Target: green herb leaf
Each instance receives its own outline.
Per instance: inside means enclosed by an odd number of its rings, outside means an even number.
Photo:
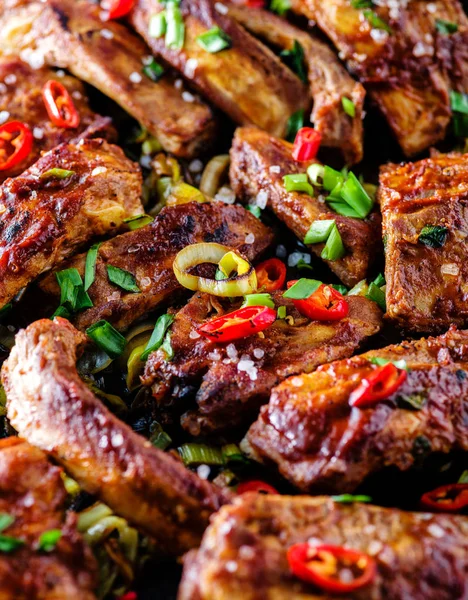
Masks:
[[[6,553],[10,553],[22,546],[23,546],[25,542],[23,540],[6,535],[0,534],[0,552]]]
[[[0,532],[2,532],[5,530],[15,522],[15,518],[14,516],[7,513],[0,513]]]
[[[60,304],[72,313],[94,306],[88,294],[84,289],[82,278],[76,268],[70,268],[56,273],[56,278],[61,290],[61,295]]]
[[[253,306],[265,306],[271,308],[275,308],[274,301],[269,293],[258,293],[256,294],[249,294],[244,297],[244,301],[241,308]]]
[[[134,276],[129,272],[112,265],[107,265],[107,271],[109,280],[115,285],[127,291],[135,293],[139,293],[141,291],[137,284]]]
[[[314,269],[311,265],[307,263],[301,258],[298,262],[296,266],[296,268],[301,269],[306,269],[312,271],[314,271]]]
[[[468,94],[451,90],[450,93],[450,101],[451,109],[456,112],[459,112],[464,114],[468,114]]]
[[[392,33],[392,30],[390,26],[373,11],[369,9],[363,10],[363,15],[372,27],[373,28],[387,31],[388,33]]]
[[[142,214],[141,215],[137,215],[124,220],[124,221],[128,226],[128,228],[132,231],[143,227],[154,221],[154,219],[151,215]]]
[[[167,28],[166,11],[162,11],[158,13],[151,16],[149,23],[149,36],[155,38],[159,38],[163,37],[166,33]]]
[[[59,529],[51,529],[41,534],[38,544],[38,550],[46,552],[50,552],[54,550],[58,542],[62,536],[62,531]]]
[[[114,359],[121,355],[124,350],[126,345],[126,338],[118,332],[110,323],[105,320],[100,320],[86,330],[86,334],[94,341],[96,345],[104,351],[110,358]]]
[[[372,497],[365,495],[340,494],[342,495],[331,496],[331,498],[334,502],[346,504],[349,504],[357,502],[362,503],[367,503],[372,502]]]
[[[290,0],[271,0],[270,6],[270,10],[282,16],[283,15],[291,8],[291,4]]]
[[[75,174],[75,171],[68,170],[60,168],[53,168],[45,172],[40,175],[40,179],[58,179],[62,180],[70,177]]]
[[[313,187],[308,182],[307,174],[290,174],[283,176],[284,185],[287,192],[294,192],[292,191],[304,192],[313,197],[314,193]]]
[[[155,82],[159,81],[166,71],[164,69],[153,57],[151,62],[143,67],[142,72],[151,80]]]
[[[422,244],[431,248],[439,248],[443,247],[447,239],[449,232],[448,228],[444,226],[433,226],[429,225],[423,227],[418,237],[418,241]]]
[[[85,271],[84,288],[85,291],[88,291],[95,279],[95,274],[96,264],[99,248],[101,244],[100,243],[92,245],[89,250],[86,257]]]
[[[322,243],[327,241],[332,229],[335,224],[335,220],[317,220],[312,223],[309,229],[304,238],[303,243],[307,245],[311,244]]]
[[[145,361],[151,353],[159,349],[163,343],[166,333],[168,329],[174,320],[173,316],[168,314],[164,314],[159,317],[155,325],[154,329],[146,347],[144,351],[141,356],[141,360]]]
[[[309,298],[323,283],[320,281],[311,279],[301,278],[283,294],[283,297],[295,300],[300,300]]]
[[[200,35],[196,39],[198,45],[208,52],[214,54],[231,47],[232,45],[232,39],[222,29],[216,26],[208,31]]]
[[[285,137],[287,141],[294,142],[297,132],[303,127],[304,121],[304,111],[305,110],[301,109],[296,112],[292,114],[288,120],[287,127],[286,135]]]
[[[171,342],[171,335],[169,331],[168,331],[160,348],[164,351],[166,355],[165,360],[167,361],[171,361],[174,356],[174,353]]]
[[[370,283],[366,296],[369,299],[377,303],[380,308],[381,308],[383,312],[386,312],[386,300],[385,293],[374,283]]]
[[[307,71],[305,61],[305,56],[303,48],[301,44],[295,39],[292,49],[282,51],[280,56],[284,58],[286,63],[290,66],[292,71],[296,73],[301,81],[306,83],[308,79],[307,75]]]
[[[454,33],[458,31],[458,26],[456,23],[440,19],[436,19],[436,30],[440,33],[444,35],[448,35]]]
[[[346,114],[352,118],[356,117],[356,109],[355,105],[353,101],[346,97],[342,97],[342,103],[343,109]]]

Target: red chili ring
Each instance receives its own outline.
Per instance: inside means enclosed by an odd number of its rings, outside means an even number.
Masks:
[[[455,483],[442,486],[424,494],[421,498],[421,506],[425,509],[438,512],[458,512],[467,507],[468,507],[468,484],[460,483]]]
[[[249,307],[245,307],[223,316],[215,318],[200,326],[197,330],[199,334],[215,341],[228,342],[250,336],[256,333],[264,330],[271,326],[276,319],[276,311],[266,306],[253,306]]]
[[[273,494],[278,495],[279,493],[274,487],[267,483],[259,480],[252,480],[241,483],[237,486],[237,493],[240,495],[249,492],[256,492],[266,494]]]
[[[55,80],[50,80],[43,86],[43,98],[46,109],[50,119],[56,126],[68,129],[73,129],[78,127],[80,123],[80,116],[67,89],[59,82]]]
[[[286,278],[286,272],[287,272],[285,264],[277,258],[272,258],[259,264],[255,269],[257,277],[258,289],[268,292],[279,290],[283,288]]]
[[[31,152],[33,145],[33,135],[28,125],[19,121],[11,121],[0,126],[0,171],[5,171],[21,163],[24,159],[28,157]]]

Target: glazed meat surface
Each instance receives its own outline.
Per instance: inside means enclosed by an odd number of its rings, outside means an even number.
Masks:
[[[301,316],[290,301],[282,297],[282,291],[274,294],[275,306],[286,306],[288,314],[294,319],[294,326],[283,320],[278,320],[264,332],[264,337],[251,336],[229,344],[215,343],[202,337],[194,339],[192,333],[208,319],[231,312],[241,305],[217,300],[205,294],[197,294],[176,316],[171,331],[171,343],[174,353],[173,360],[167,362],[163,351],[154,352],[147,361],[143,382],[152,388],[153,395],[162,409],[185,411],[180,422],[193,436],[210,434],[250,424],[256,417],[261,404],[267,402],[272,388],[290,375],[312,371],[321,364],[351,355],[366,338],[378,332],[381,324],[381,314],[375,303],[361,297],[349,297],[349,316],[339,321],[326,323],[310,320]],[[196,401],[196,410],[188,410]]]
[[[236,499],[233,504],[222,508],[213,519],[203,539],[200,550],[189,553],[186,560],[179,600],[323,600],[400,600],[407,598],[413,600],[460,600],[466,596],[468,572],[468,522],[467,517],[406,512],[361,504],[343,505],[323,497],[264,495],[251,493]],[[347,594],[329,594],[297,578],[290,572],[286,555],[287,550],[291,545],[307,542],[312,545],[327,544],[345,546],[373,556],[377,566],[376,576],[368,586]]]
[[[288,118],[300,109],[308,109],[310,102],[307,89],[293,73],[267,48],[246,32],[244,28],[228,16],[218,11],[214,0],[182,0],[181,8],[185,26],[185,38],[183,50],[167,48],[164,38],[150,36],[149,27],[151,17],[165,8],[158,0],[138,0],[131,16],[131,22],[156,55],[160,55],[189,81],[207,98],[236,122],[243,125],[255,125],[281,137],[286,133]],[[197,43],[197,37],[214,27],[218,27],[231,38],[231,48],[215,53],[208,52]]]
[[[448,453],[457,450],[468,450],[468,425],[465,417],[468,403],[468,332],[451,329],[446,335],[388,347],[319,367],[314,373],[290,378],[274,389],[268,405],[262,408],[259,418],[252,426],[247,436],[248,442],[256,458],[276,465],[283,476],[302,491],[335,492],[351,492],[370,474],[390,465],[405,470],[422,463],[428,455],[435,452]],[[348,402],[350,394],[376,367],[368,360],[374,357],[395,361],[404,359],[409,369],[406,380],[390,397],[368,408],[351,407]]]
[[[366,277],[369,267],[380,247],[380,216],[375,212],[371,213],[367,219],[363,220],[338,215],[317,199],[301,192],[286,192],[282,176],[294,173],[305,172],[308,163],[298,163],[291,157],[292,145],[285,141],[274,138],[259,130],[251,128],[239,128],[236,132],[231,150],[231,163],[230,172],[231,186],[239,198],[246,201],[255,198],[261,192],[266,192],[268,196],[268,206],[294,233],[302,242],[313,221],[321,219],[334,219],[337,225],[347,252],[343,258],[335,261],[326,261],[330,268],[346,285],[351,286]],[[310,249],[320,257],[324,244],[314,244]],[[272,172],[272,167],[278,167],[280,172]]]
[[[389,5],[382,3],[378,6],[354,8],[348,0],[334,0],[324,3],[319,0],[292,0],[293,10],[315,20],[324,33],[329,36],[346,61],[352,72],[357,75],[386,118],[405,154],[414,155],[440,140],[445,136],[450,120],[449,92],[453,73],[449,68],[455,63],[466,61],[466,33],[468,21],[458,0],[441,0],[433,3],[434,9],[428,10],[426,1],[417,0]],[[445,41],[445,35],[438,32],[436,26],[437,19],[457,24],[461,49],[457,50],[457,44]],[[372,13],[384,22],[374,27]]]
[[[468,201],[468,154],[441,155],[419,161],[400,165],[388,164],[381,168],[379,195],[382,209],[386,259],[387,305],[388,317],[405,329],[427,332],[445,331],[452,323],[462,326],[468,324],[468,276],[466,231],[468,227],[466,212]]]
[[[97,585],[97,567],[91,552],[76,531],[75,517],[70,513],[66,517],[65,508],[67,495],[60,474],[61,469],[48,463],[44,453],[16,437],[0,440],[0,513],[10,515],[15,521],[1,533],[22,540],[24,545],[10,553],[0,552],[0,599],[5,600],[92,600],[97,598],[93,592]],[[58,528],[62,534],[55,548],[49,552],[38,550],[38,542],[42,533]]]
[[[69,69],[71,73],[97,88],[116,102],[159,140],[166,150],[180,156],[190,156],[205,148],[213,134],[215,123],[211,110],[200,100],[193,98],[193,102],[186,102],[183,97],[184,90],[174,88],[172,76],[167,75],[157,82],[142,74],[143,59],[151,53],[142,41],[117,21],[101,21],[99,7],[84,0],[48,0],[44,2],[22,0],[2,1],[0,5],[0,48],[4,53],[20,55],[24,60],[36,63],[42,61],[52,66]]]
[[[118,514],[156,539],[162,552],[177,554],[197,545],[208,522],[208,518],[228,497],[225,493],[190,472],[173,456],[159,450],[112,414],[79,378],[75,365],[77,348],[86,342],[86,336],[75,329],[66,319],[37,321],[16,335],[16,344],[2,370],[2,380],[8,399],[8,417],[20,435],[62,464],[67,472],[88,492],[94,494]]]
[[[229,4],[229,14],[246,28],[271,44],[288,51],[293,50],[297,41],[302,47],[313,103],[313,109],[310,119],[314,126],[322,135],[322,146],[337,148],[343,155],[347,164],[351,165],[360,161],[363,156],[363,108],[365,93],[363,86],[352,78],[341,64],[335,54],[326,44],[289,23],[284,19],[268,11],[256,9],[249,6]],[[342,101],[344,97],[350,99],[355,107],[355,117],[351,118],[343,109]]]
[[[41,274],[72,254],[91,238],[118,230],[124,219],[144,212],[140,202],[141,188],[141,174],[138,166],[127,159],[119,147],[110,145],[103,140],[84,140],[76,144],[62,144],[44,155],[31,167],[20,176],[6,181],[0,188],[0,289],[0,308],[11,300],[19,291]],[[71,171],[72,175],[63,179],[49,176],[40,177],[55,167]]]
[[[237,249],[251,261],[266,249],[272,241],[272,232],[250,213],[240,206],[231,206],[220,203],[193,203],[164,208],[150,225],[111,239],[100,246],[96,267],[95,281],[88,291],[94,306],[77,315],[73,320],[81,331],[100,319],[106,319],[119,329],[125,329],[136,320],[164,303],[174,299],[174,295],[183,291],[173,272],[173,261],[178,252],[188,245],[201,242],[216,242]],[[106,268],[109,263],[133,274],[142,293],[126,292],[109,282]],[[54,273],[40,283],[42,289],[58,304],[60,293]],[[75,256],[60,268],[76,267],[83,277],[85,268],[86,254]],[[245,240],[250,233],[254,235],[255,241],[248,245]]]
[[[0,112],[8,113],[8,121],[18,120],[27,124],[35,134],[33,149],[27,158],[11,169],[0,171],[0,184],[8,177],[13,177],[23,172],[40,157],[41,152],[47,151],[62,143],[71,141],[78,137],[106,137],[112,141],[115,133],[110,124],[110,119],[95,114],[89,107],[83,84],[73,77],[65,74],[60,76],[54,71],[48,68],[34,69],[16,57],[8,58],[0,58],[0,81],[3,82],[0,97]],[[42,96],[42,89],[45,83],[50,80],[56,80],[64,85],[72,97],[76,108],[80,116],[80,126],[75,129],[65,129],[54,125],[48,116]]]

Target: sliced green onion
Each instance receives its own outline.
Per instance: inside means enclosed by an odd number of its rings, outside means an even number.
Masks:
[[[355,218],[362,218],[353,208],[351,208],[347,203],[341,202],[329,201],[328,204],[336,213],[342,216],[350,217]]]
[[[92,246],[89,250],[86,257],[85,269],[84,288],[85,291],[88,291],[95,279],[96,264],[99,248],[101,244],[99,243]]]
[[[174,2],[168,2],[166,6],[166,24],[165,43],[166,47],[174,49],[182,49],[184,45],[185,35],[185,27],[181,11],[178,5]]]
[[[155,38],[159,38],[163,37],[166,33],[167,28],[166,11],[162,11],[158,13],[151,16],[149,23],[149,36]]]
[[[372,8],[373,6],[373,1],[371,0],[351,0],[351,5],[352,7],[357,9],[366,8]]]
[[[124,290],[135,293],[139,293],[141,291],[137,284],[134,276],[129,272],[112,265],[107,265],[107,271],[109,280],[115,285],[119,287]]]
[[[188,443],[179,447],[177,450],[183,461],[186,466],[191,466],[203,464],[214,466],[220,466],[224,465],[224,461],[222,451],[218,448],[202,444],[192,443]]]
[[[295,300],[300,300],[309,298],[323,283],[320,281],[311,279],[301,278],[283,294],[283,297]]]
[[[385,293],[377,286],[373,282],[369,286],[366,296],[369,299],[377,303],[380,308],[385,312],[386,310],[386,302]]]
[[[317,220],[312,223],[309,229],[304,238],[303,243],[307,245],[319,243],[326,242],[330,234],[332,229],[335,224],[335,220]]]
[[[304,111],[305,110],[301,109],[296,112],[292,114],[288,120],[286,134],[285,139],[291,142],[294,142],[297,132],[303,127],[304,119]]]
[[[298,262],[296,266],[297,269],[305,269],[309,270],[314,271],[313,267],[309,264],[307,263],[301,258]]]
[[[468,137],[468,115],[459,113],[454,113],[452,122],[454,135],[457,137],[461,137],[465,138]]]
[[[392,30],[390,26],[373,11],[369,9],[363,10],[363,15],[372,27],[372,28],[377,29],[384,30],[389,33],[392,33]]]
[[[52,529],[43,533],[42,533],[39,539],[38,545],[38,549],[42,551],[49,552],[55,549],[58,542],[62,536],[62,531],[59,529]]]
[[[343,296],[348,294],[348,288],[345,286],[341,284],[330,284],[330,287],[334,288],[336,290],[343,295]]]
[[[262,210],[256,205],[248,205],[247,204],[246,209],[257,218],[260,219],[262,212]]]
[[[286,306],[279,306],[277,310],[277,318],[280,319],[285,319],[287,315],[287,310]]]
[[[458,483],[468,483],[468,470],[465,470],[461,475],[458,481]]]
[[[299,79],[304,82],[307,82],[307,71],[305,61],[305,57],[304,50],[301,44],[295,39],[291,50],[285,50],[281,52],[280,56],[286,59],[286,63],[290,66],[292,71],[298,75]]]
[[[71,315],[70,311],[66,308],[65,307],[60,305],[55,311],[52,315],[51,317],[52,321],[55,317],[62,317],[60,318],[70,319]]]
[[[270,7],[269,7],[271,11],[276,13],[282,16],[283,15],[291,8],[291,4],[290,0],[271,0]]]
[[[353,296],[353,295],[362,296],[366,296],[369,287],[366,280],[364,279],[359,282],[352,288],[349,290],[348,295]]]
[[[373,202],[355,175],[351,172],[350,172],[341,190],[341,197],[363,218],[367,217],[373,206]]]
[[[168,329],[174,320],[173,316],[168,314],[164,314],[159,317],[155,325],[154,329],[146,347],[144,351],[141,356],[141,360],[145,361],[151,353],[159,349],[163,343],[166,333]]]
[[[447,239],[449,232],[448,228],[444,226],[432,226],[428,225],[423,227],[418,237],[418,241],[424,245],[433,248],[439,248],[443,247]]]
[[[373,282],[376,286],[381,287],[386,284],[384,275],[381,273],[380,272]]]
[[[287,192],[291,192],[295,191],[304,192],[313,197],[314,192],[313,188],[308,181],[307,174],[290,174],[283,176],[283,180]]]
[[[118,332],[110,323],[105,320],[100,320],[91,326],[86,330],[86,334],[93,340],[98,347],[102,350],[111,358],[116,358],[121,355],[124,350],[126,345],[126,338]]]
[[[152,445],[157,448],[161,450],[165,450],[171,445],[172,441],[171,437],[165,432],[160,424],[155,420],[150,427],[150,435],[149,439]]]
[[[159,81],[165,72],[164,68],[153,58],[151,62],[143,67],[142,72],[151,80],[155,82]]]
[[[7,513],[0,513],[0,532],[2,532],[10,526],[15,522],[15,518],[14,516]]]
[[[157,152],[161,151],[162,147],[159,141],[153,136],[149,136],[143,143],[141,147],[143,155],[152,155]],[[148,216],[150,215],[145,215]]]
[[[166,356],[165,358],[167,361],[171,361],[174,356],[174,353],[171,342],[171,335],[169,331],[166,334],[162,344],[161,343],[160,349],[163,350]]]
[[[397,400],[399,405],[403,404],[403,405],[408,405],[412,408],[416,410],[421,410],[424,406],[426,402],[426,397],[422,394],[414,393],[409,395],[403,394],[398,396]]]
[[[154,219],[151,215],[142,214],[141,215],[137,215],[124,220],[124,221],[132,231],[143,227],[154,221]]]
[[[198,45],[208,52],[213,54],[229,48],[232,46],[232,39],[220,27],[216,26],[200,35],[196,39]]]
[[[310,181],[313,185],[318,187],[323,185],[323,181],[325,168],[324,166],[318,163],[313,163],[308,167],[307,172],[308,177]]]
[[[223,459],[225,464],[231,463],[235,463],[248,464],[249,460],[245,456],[240,449],[236,444],[227,444],[222,447],[222,453]]]
[[[252,306],[265,306],[271,308],[275,307],[274,301],[269,293],[260,293],[258,294],[249,294],[244,297],[244,301],[241,308]]]
[[[328,166],[324,166],[323,182],[323,186],[326,190],[330,192],[332,196],[337,195],[341,189],[343,183],[345,178],[342,173]]]
[[[9,315],[13,307],[12,303],[8,303],[0,309],[0,321]]]
[[[332,202],[330,201],[341,203],[343,203],[343,200],[341,196],[341,191],[343,186],[344,180],[340,180],[342,181],[337,181],[336,185],[331,189],[329,194],[326,199],[327,199],[327,202]]]
[[[75,174],[75,171],[68,170],[60,168],[53,168],[40,175],[40,179],[65,179]]]
[[[86,308],[91,308],[93,304],[88,294],[84,289],[82,278],[76,268],[70,268],[56,273],[56,278],[61,290],[61,295],[60,304],[66,308],[69,312],[77,312]]]
[[[321,256],[322,259],[332,261],[338,260],[344,256],[346,252],[342,239],[337,226],[334,221],[325,246],[322,251]]]
[[[458,31],[458,27],[457,23],[452,22],[445,20],[440,19],[436,19],[435,25],[438,32],[442,34],[447,35],[454,33]]]
[[[464,114],[468,114],[468,94],[451,90],[450,93],[450,101],[451,109],[456,112],[459,112]]]
[[[13,537],[1,534],[0,535],[0,552],[5,553],[10,553],[20,547],[24,545],[25,542],[23,540]]]
[[[341,100],[342,100],[342,106],[345,113],[353,119],[356,115],[356,108],[354,102],[348,98],[343,96]]]
[[[367,503],[372,502],[371,496],[365,495],[340,494],[342,495],[331,496],[331,498],[334,502],[346,504],[356,503],[354,502]]]
[[[391,363],[395,365],[398,369],[409,371],[409,369],[405,360],[403,359],[398,360],[394,361],[381,357],[369,357],[369,362],[378,366],[384,366],[389,363]]]

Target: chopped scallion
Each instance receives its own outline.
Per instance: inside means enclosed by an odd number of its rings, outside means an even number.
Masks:
[[[285,318],[287,315],[287,310],[286,306],[279,306],[277,310],[277,318],[280,319],[285,319]]]
[[[322,251],[321,256],[322,259],[332,261],[338,260],[344,256],[346,252],[342,239],[337,226],[334,221],[327,240],[325,246]]]
[[[188,443],[179,447],[177,450],[183,461],[186,466],[191,466],[205,464],[212,466],[220,466],[224,465],[224,460],[222,452],[219,448],[202,444],[192,443]]]
[[[373,4],[372,0],[351,0],[351,5],[352,7],[357,9],[366,8],[372,8]]]
[[[305,110],[301,109],[296,112],[292,114],[288,120],[286,134],[285,139],[291,142],[294,142],[297,132],[303,127],[304,119],[304,111]]]
[[[461,475],[458,481],[458,483],[468,483],[468,470],[465,470]]]
[[[334,288],[336,290],[343,295],[347,295],[348,291],[348,288],[345,286],[341,284],[330,284],[330,287]]]
[[[450,103],[452,111],[459,112],[464,114],[468,114],[468,94],[451,90],[450,93]]]
[[[153,446],[162,450],[165,450],[171,445],[172,441],[171,437],[164,431],[162,427],[157,421],[152,421],[150,428],[150,435],[149,439]]]
[[[174,320],[173,316],[168,314],[164,314],[159,317],[155,325],[154,329],[146,347],[144,351],[141,356],[141,360],[145,361],[151,353],[159,349],[163,343],[166,333],[168,329]]]
[[[338,195],[345,178],[342,173],[328,166],[324,166],[323,182],[323,186],[326,190],[330,192],[332,196]]]
[[[86,257],[85,269],[84,288],[85,291],[88,291],[95,279],[96,264],[99,248],[101,244],[99,243],[92,246],[89,250]]]
[[[323,185],[323,181],[325,168],[322,164],[314,163],[308,167],[307,172],[308,177],[310,181],[313,185],[318,187]]]
[[[164,351],[165,355],[165,360],[167,361],[171,361],[174,356],[174,353],[171,342],[171,335],[169,331],[166,334],[160,349]]]
[[[354,502],[367,503],[372,502],[371,496],[365,495],[340,494],[342,495],[331,496],[331,498],[334,502],[346,504],[356,503]]]
[[[59,529],[52,529],[43,533],[42,533],[39,539],[38,545],[38,549],[45,552],[50,552],[54,550],[58,542],[62,536],[62,531]]]
[[[15,522],[15,518],[14,516],[7,513],[0,513],[0,532],[2,532]]]
[[[342,106],[345,113],[353,119],[356,115],[356,108],[354,102],[348,98],[343,96],[341,100],[342,100]]]
[[[354,218],[362,218],[354,209],[344,202],[329,201],[328,204],[338,215]]]
[[[385,293],[378,286],[373,283],[372,282],[369,286],[366,296],[369,299],[377,303],[380,308],[385,312],[386,310],[386,302]]]
[[[308,181],[307,174],[290,174],[283,176],[284,184],[287,192],[294,192],[292,191],[304,192],[313,197],[314,192],[313,188]]]
[[[282,16],[283,15],[291,8],[291,4],[290,0],[271,0],[270,7],[269,7],[271,11],[276,13]]]
[[[68,170],[60,168],[53,168],[40,175],[40,179],[65,179],[75,174],[75,171]]]
[[[298,262],[296,266],[296,268],[301,269],[305,269],[313,271],[314,270],[312,266],[311,265],[307,263],[301,258]]]
[[[166,47],[174,49],[183,49],[185,38],[185,27],[181,11],[177,3],[173,1],[167,3],[166,8],[166,24],[165,43]]]
[[[436,19],[436,23],[435,23],[437,31],[440,33],[444,35],[448,35],[454,33],[458,31],[458,27],[457,23],[456,23],[441,19]]]
[[[376,286],[381,287],[384,285],[385,285],[385,278],[383,274],[381,273],[380,272],[376,278],[375,278],[373,282]]]
[[[141,291],[137,284],[134,276],[130,273],[124,270],[112,265],[107,265],[107,271],[109,280],[115,285],[125,290],[130,292],[137,293]]]
[[[283,297],[295,300],[300,300],[309,298],[322,284],[320,281],[306,278],[301,278],[283,294]]]
[[[23,540],[10,536],[0,534],[0,552],[5,553],[10,553],[20,547],[24,545],[25,542]]]
[[[370,363],[374,364],[378,366],[384,366],[390,362],[394,364],[397,368],[404,370],[409,371],[409,369],[405,360],[403,359],[398,360],[394,361],[381,357],[375,356],[377,357],[371,357],[368,359]]]
[[[250,204],[246,206],[246,209],[257,218],[260,219],[262,212],[262,210],[256,205],[250,205]]]
[[[422,244],[431,248],[439,248],[443,247],[447,239],[449,232],[448,228],[444,226],[433,226],[429,225],[423,227],[418,237],[418,241]]]
[[[126,345],[126,338],[118,332],[110,323],[105,320],[100,320],[91,326],[86,330],[86,334],[95,342],[97,346],[103,350],[109,357],[114,359],[121,355],[124,350]]]
[[[259,293],[257,294],[249,294],[244,297],[244,301],[241,308],[252,306],[265,306],[271,308],[275,307],[274,301],[269,293]]]
[[[303,82],[307,82],[307,71],[305,61],[305,57],[304,50],[301,44],[295,39],[292,49],[282,51],[280,55],[291,68],[298,76]]]
[[[411,394],[403,394],[399,395],[397,399],[399,405],[405,408],[409,408],[405,405],[409,405],[410,408],[417,410],[421,410],[424,406],[426,402],[426,395],[419,393],[415,393]]]
[[[52,321],[55,317],[62,317],[60,318],[70,319],[71,315],[70,311],[66,308],[63,306],[59,306],[52,315],[51,317]]]
[[[351,172],[350,172],[341,190],[341,196],[350,207],[362,218],[366,218],[373,206],[373,202],[355,175]]]
[[[383,30],[389,33],[393,33],[391,27],[372,10],[370,9],[366,9],[362,12],[364,16],[371,26],[372,28],[377,29]]]
[[[145,75],[150,79],[155,82],[159,81],[164,74],[165,71],[163,67],[153,58],[150,64],[144,66],[142,70]]]
[[[304,238],[303,243],[307,245],[319,243],[326,242],[330,234],[332,229],[335,224],[335,220],[317,220],[312,223],[309,229]]]
[[[130,230],[135,230],[143,227],[154,221],[154,219],[151,215],[142,214],[141,215],[137,215],[124,220]]]
[[[249,462],[245,455],[242,452],[239,447],[235,444],[227,444],[222,447],[222,453],[223,459],[225,464],[232,463],[248,464]]]
[[[163,37],[166,33],[167,27],[166,12],[162,11],[158,13],[151,16],[149,23],[149,36],[154,38],[158,38]]]
[[[213,54],[229,48],[232,46],[232,40],[222,29],[217,26],[200,35],[196,39],[198,45],[208,52]]]

